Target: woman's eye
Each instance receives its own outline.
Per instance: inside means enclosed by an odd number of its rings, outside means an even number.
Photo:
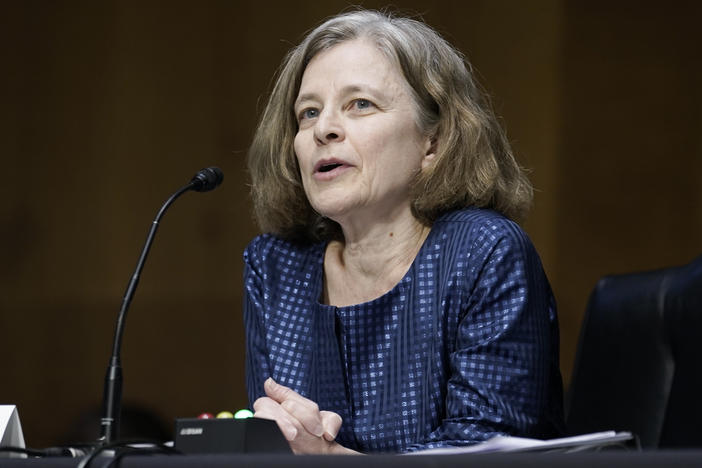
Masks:
[[[373,106],[372,102],[366,99],[356,99],[354,102],[355,107],[358,109],[362,110],[367,109],[373,107]]]
[[[318,110],[314,108],[307,108],[300,112],[299,117],[300,120],[316,118],[319,114]]]

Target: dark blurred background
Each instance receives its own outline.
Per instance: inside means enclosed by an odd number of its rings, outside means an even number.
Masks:
[[[244,338],[241,315],[242,250],[257,231],[251,216],[244,157],[275,71],[285,52],[320,20],[349,6],[346,1],[68,1],[6,0],[0,1],[0,149],[3,172],[0,202],[0,403],[18,405],[28,446],[58,444],[100,401],[117,311],[152,219],[161,203],[203,166],[219,165],[225,173],[224,185],[213,193],[185,195],[165,216],[130,312],[123,345],[124,403],[151,410],[170,425],[174,418],[245,407]],[[470,58],[537,190],[534,207],[525,226],[541,254],[559,304],[562,343],[561,360],[566,386],[570,378],[580,325],[590,291],[600,276],[686,263],[702,251],[702,3],[694,1],[441,0],[427,1],[395,0],[396,8],[418,13]],[[384,7],[385,2],[361,1],[365,7]]]

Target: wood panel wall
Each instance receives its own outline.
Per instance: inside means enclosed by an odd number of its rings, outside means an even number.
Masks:
[[[60,443],[79,414],[99,404],[117,310],[151,222],[160,204],[199,168],[218,164],[225,172],[225,184],[213,193],[186,195],[165,215],[131,310],[124,338],[125,402],[150,407],[165,420],[246,406],[243,369],[244,335],[241,318],[241,251],[257,232],[248,205],[245,154],[273,74],[285,51],[320,20],[348,6],[344,1],[259,2],[245,1],[9,1],[0,4],[0,154],[4,174],[0,195],[0,403],[17,403],[28,444],[39,447]],[[700,6],[696,2],[512,1],[394,1],[401,9],[418,12],[469,57],[503,120],[521,162],[529,168],[537,191],[533,211],[525,226],[540,251],[559,303],[562,338],[562,370],[568,383],[580,324],[590,290],[601,275],[685,263],[702,252],[702,126]],[[383,7],[382,2],[366,1],[368,7]]]

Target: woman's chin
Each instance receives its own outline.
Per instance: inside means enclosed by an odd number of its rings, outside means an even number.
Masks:
[[[349,216],[352,216],[358,209],[358,205],[347,200],[334,199],[326,196],[324,200],[313,201],[312,205],[315,211],[325,217],[340,223]]]
[[[338,208],[338,207],[331,209],[327,207],[321,207],[319,208],[315,208],[315,211],[320,214],[326,218],[330,219],[340,224],[346,219],[348,215],[346,211]]]

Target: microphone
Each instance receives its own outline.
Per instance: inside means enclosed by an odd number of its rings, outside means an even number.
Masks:
[[[133,275],[130,280],[123,298],[117,321],[112,351],[106,374],[103,401],[103,416],[101,420],[101,435],[98,442],[102,444],[108,444],[114,441],[118,433],[121,406],[122,390],[121,343],[128,309],[139,281],[140,276],[161,219],[167,209],[179,196],[188,191],[193,190],[199,192],[211,191],[221,184],[223,177],[222,171],[216,167],[209,167],[199,171],[188,184],[182,187],[168,198],[161,207],[153,222]]]
[[[223,173],[218,167],[210,167],[201,170],[192,178],[190,183],[193,185],[193,190],[200,192],[206,192],[214,189],[222,183],[223,179]]]

